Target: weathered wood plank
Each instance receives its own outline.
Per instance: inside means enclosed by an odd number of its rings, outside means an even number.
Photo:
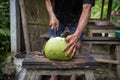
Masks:
[[[43,25],[44,26],[40,25],[29,25],[29,31],[30,31],[29,35],[31,47],[32,52],[33,51],[41,51],[43,47],[45,42],[43,38],[40,37],[40,35],[44,33],[45,31],[46,33],[47,26]]]
[[[86,37],[84,38],[83,39],[83,43],[87,43],[98,44],[117,44],[115,45],[120,44],[120,40],[114,37]]]
[[[94,59],[90,56],[87,54],[82,55],[84,54],[82,54],[76,55],[72,60],[68,61],[55,61],[49,60],[42,55],[43,54],[38,55],[40,54],[29,53],[28,55],[27,53],[25,60],[23,62],[23,67],[26,68],[32,68],[47,69],[89,69],[87,68],[92,69],[93,67],[93,69],[97,67],[98,64],[95,59]]]
[[[24,36],[25,42],[26,52],[30,52],[31,50],[30,41],[29,36],[28,32],[29,34],[28,29],[27,20],[26,16],[27,16],[25,11],[25,7],[24,0],[20,0],[19,2],[20,4],[21,14],[22,20],[22,24]]]
[[[86,43],[97,44],[120,44],[120,40],[114,37],[84,37],[82,43]],[[46,39],[47,41],[51,36],[47,33],[43,34],[39,37]]]
[[[85,76],[87,80],[95,80],[93,72],[93,70],[44,70],[36,69],[38,70],[34,69],[27,69],[27,72],[25,80],[33,80],[34,76],[40,77],[38,76],[42,75],[40,76],[45,76],[56,75],[61,76],[60,80],[62,80],[62,76],[70,76],[76,74],[77,78],[78,76],[87,75]],[[42,78],[37,79],[40,80],[42,80]],[[34,72],[34,73],[33,74],[33,72]],[[37,74],[36,75],[36,73],[37,73]],[[36,79],[36,78],[35,77],[35,79]],[[47,78],[47,80],[48,80],[48,79]]]
[[[114,59],[113,55],[109,55],[105,54],[107,55],[104,54],[104,55],[98,53],[94,54],[96,53],[92,54],[89,55],[92,56],[94,58],[107,59],[112,59],[110,60]]]
[[[28,36],[30,44],[30,50],[33,51],[41,51],[44,45],[44,40],[40,38],[40,35],[44,33],[49,30],[49,26],[48,25],[49,21],[48,14],[45,7],[45,1],[43,0],[33,0],[35,1],[27,0],[23,0],[24,6],[22,6],[24,10],[23,17],[24,15],[26,16],[22,18],[25,20],[27,20],[25,21],[27,22],[23,21],[25,24],[26,26],[27,24]],[[26,39],[25,42],[26,40],[26,45],[28,45],[27,42],[28,42]],[[24,26],[23,29],[25,28]]]
[[[88,25],[89,27],[87,28],[91,29],[95,29],[100,30],[98,29],[103,30],[112,30],[110,29],[115,30],[120,29],[120,27],[116,26],[112,24],[107,26],[102,27],[98,27],[93,24]]]
[[[87,70],[89,71],[85,72],[85,76],[86,80],[96,80],[94,75],[93,71],[89,70],[91,71]]]
[[[10,32],[11,38],[10,42],[11,40],[11,53],[13,54],[17,53],[20,49],[20,16],[19,9],[18,0],[10,0],[10,28],[11,34]]]
[[[65,76],[69,75],[76,74],[79,76],[83,74],[86,74],[84,73],[90,70],[77,70],[73,69],[69,70],[48,70],[34,69],[27,69],[28,76],[29,75],[31,74],[29,73],[35,72],[33,73],[38,73],[38,75],[60,75]]]
[[[120,61],[120,45],[117,45],[116,47],[115,56],[118,61]],[[120,80],[120,64],[116,66],[118,67],[116,68],[117,72],[118,80]]]
[[[28,0],[24,0],[25,4],[25,8],[27,16],[28,23],[31,22],[36,23],[45,24],[45,25],[49,23],[49,20],[47,11],[45,5],[45,0],[33,0],[35,1]],[[34,6],[33,7],[33,5],[34,5]]]
[[[95,44],[109,44],[110,45],[115,44],[117,44],[115,45],[120,44],[120,41],[84,41],[81,43],[86,43],[90,44],[88,43]]]
[[[120,39],[118,39],[114,37],[85,37],[84,36],[83,41],[114,41],[112,42],[116,41],[120,41]],[[39,36],[42,38],[47,38],[50,39],[48,38],[53,37],[51,36],[47,33],[45,33]]]
[[[120,39],[118,39],[114,37],[84,37],[83,40],[86,41],[114,41],[112,42],[116,41],[120,41]]]

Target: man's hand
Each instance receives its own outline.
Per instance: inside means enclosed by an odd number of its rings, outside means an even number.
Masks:
[[[90,11],[91,11],[92,4],[85,4],[83,5],[83,10],[82,11],[82,13],[78,23],[78,26],[75,32],[73,35],[70,35],[65,39],[68,42],[68,45],[63,49],[63,51],[68,50],[66,54],[66,56],[69,55],[72,57],[77,53],[77,50],[78,50],[78,45],[80,45],[80,43],[79,43],[79,38],[81,33],[83,32],[83,30],[86,26],[89,20],[89,17],[90,17]],[[78,43],[79,43],[79,44]]]
[[[73,34],[68,36],[65,38],[66,39],[64,40],[68,42],[67,46],[62,50],[65,51],[67,50],[66,56],[70,56],[72,58],[77,52],[80,45],[79,38],[77,35]]]
[[[51,1],[53,0],[45,0],[46,6],[49,16],[50,20],[49,24],[52,30],[54,30],[58,29],[59,23],[59,22],[54,13],[52,4]]]
[[[58,20],[55,16],[51,16],[49,24],[52,30],[56,30],[57,29],[58,30],[59,25],[59,21]]]

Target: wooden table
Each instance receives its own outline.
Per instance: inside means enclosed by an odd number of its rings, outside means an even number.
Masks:
[[[120,29],[120,28],[116,28],[112,27],[110,31],[109,29],[111,27],[107,27],[105,28],[101,27],[101,30],[98,29],[100,28],[97,28],[98,31],[96,31],[96,28],[97,27],[92,27],[93,31],[92,29],[89,37],[84,37],[82,42],[84,46],[84,42],[86,45],[86,43],[91,44],[104,44],[102,45],[106,44],[110,45],[111,50],[110,48],[110,54],[108,55],[99,55],[101,56],[97,55],[98,59],[99,58],[109,59],[114,59],[119,61],[120,63],[120,39],[118,39],[114,37],[94,37],[92,33],[96,32],[95,31],[98,32],[100,31],[100,34],[103,30],[103,32],[107,32],[105,31],[109,32],[113,31],[112,32],[117,29]],[[120,76],[120,65],[118,64],[119,65],[115,65],[117,66],[116,69],[117,75],[119,80],[120,78],[119,74]],[[41,37],[47,40],[51,37],[46,33],[46,34],[41,35]],[[92,53],[91,50],[93,50],[91,46],[89,46],[89,52],[87,53]],[[111,58],[111,54],[113,57]],[[109,31],[107,31],[108,29]]]
[[[76,76],[85,75],[86,80],[95,80],[94,73],[93,75],[93,70],[98,67],[98,62],[96,62],[96,60],[92,57],[87,54],[84,54],[76,55],[72,60],[68,61],[53,61],[49,60],[42,54],[38,54],[31,52],[33,53],[28,53],[25,58],[22,65],[24,69],[25,67],[27,71],[26,78],[25,80],[34,80],[34,79],[39,77],[35,75],[50,75],[48,76],[53,75],[68,76],[73,75],[71,74],[75,74],[78,75]],[[28,75],[32,75],[32,77],[27,77]],[[39,80],[42,80],[42,77],[40,77],[41,79]]]

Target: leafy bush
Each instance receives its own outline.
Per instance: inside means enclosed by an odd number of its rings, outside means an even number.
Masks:
[[[7,1],[5,2],[1,2],[0,5],[0,53],[2,53],[2,54],[10,51],[10,30],[9,26],[10,22],[9,15],[9,2]]]
[[[91,18],[95,19],[99,19],[101,14],[102,1],[100,0],[95,0],[96,2],[95,1],[95,5],[92,9],[91,16]],[[112,11],[120,11],[120,6],[119,3],[120,5],[120,0],[113,0],[112,7]],[[105,19],[107,15],[108,5],[108,0],[105,0],[103,14],[103,19]]]
[[[95,5],[92,9],[91,15],[91,19],[100,19],[101,12],[102,2],[101,0],[94,0],[96,1]],[[120,0],[113,0],[112,7],[112,12],[115,11],[120,11],[120,7],[119,3],[120,5]],[[120,27],[120,16],[111,16],[110,22],[115,25]],[[103,19],[106,19],[108,7],[108,0],[105,0],[104,7],[103,14],[102,18],[103,16]]]
[[[120,0],[113,0],[113,6],[112,10],[115,11],[120,11]]]
[[[100,19],[101,12],[102,2],[101,0],[95,0],[95,5],[92,9],[91,16],[92,19]],[[107,0],[105,0],[103,12],[103,19],[105,19],[107,14]]]
[[[112,15],[111,18],[111,22],[115,25],[119,27],[120,27],[120,15]],[[120,5],[120,0],[114,0],[112,12],[116,12],[120,12],[120,6],[119,3]],[[119,14],[120,14],[120,13],[119,13]]]
[[[0,0],[0,80],[3,80],[4,75],[1,70],[2,66],[2,62],[6,60],[6,59],[10,53],[10,30],[9,26],[10,26],[9,11],[9,4],[8,0]]]

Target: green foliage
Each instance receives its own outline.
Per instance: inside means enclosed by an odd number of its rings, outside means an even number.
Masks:
[[[6,53],[6,52],[10,52],[10,30],[9,26],[10,22],[9,15],[9,2],[8,1],[2,0],[3,2],[0,3],[0,52],[1,54],[0,55]],[[1,59],[1,58],[0,57],[0,59]]]
[[[9,4],[8,0],[0,0],[0,80],[3,80],[4,76],[4,74],[3,74],[1,69],[3,66],[2,67],[2,62],[5,61],[8,56],[9,54],[10,56],[10,31],[9,24],[10,26],[9,12]]]
[[[91,19],[100,19],[101,12],[102,2],[101,0],[94,0],[96,1],[95,5],[92,9],[91,14]],[[120,11],[120,0],[113,0],[112,7],[112,11]],[[115,25],[118,26],[120,26],[120,16],[111,16],[110,22]],[[102,15],[103,19],[106,19],[107,15],[108,5],[108,0],[105,0],[104,8],[103,13],[103,17]]]
[[[100,17],[101,11],[100,13],[101,8],[101,4],[98,4],[102,1],[98,0],[95,2],[95,6],[92,8],[91,17],[92,18],[94,19],[95,18],[99,19]]]
[[[101,0],[95,0],[96,2],[95,1],[95,5],[92,9],[91,16],[92,19],[100,19],[101,12],[102,2]],[[107,0],[105,0],[103,13],[103,18],[106,18],[107,12]]]
[[[114,15],[115,16],[111,16],[111,22],[115,25],[119,27],[120,27],[120,16]],[[120,0],[114,0],[114,2],[113,6],[112,11],[120,11]]]
[[[95,0],[96,2],[95,1],[95,5],[92,9],[91,16],[91,18],[96,19],[100,19],[101,11],[102,4],[102,0]],[[112,11],[120,11],[120,0],[113,0],[112,9]],[[108,0],[105,0],[103,14],[103,19],[105,19],[107,15],[108,5]]]
[[[113,0],[113,6],[112,10],[115,11],[120,11],[120,0]]]
[[[115,25],[119,27],[120,27],[120,16],[111,16],[111,20],[110,21]]]

